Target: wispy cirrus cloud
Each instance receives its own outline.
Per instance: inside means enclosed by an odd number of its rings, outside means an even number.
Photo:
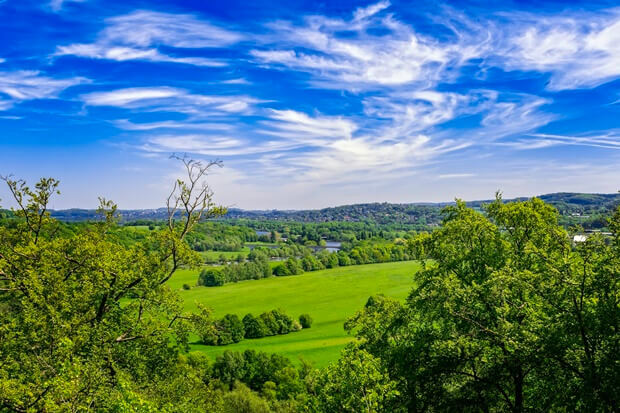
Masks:
[[[273,152],[280,152],[297,148],[300,145],[280,140],[264,141],[260,143],[256,143],[244,138],[237,138],[231,134],[227,135],[219,134],[159,134],[144,137],[144,142],[138,146],[139,149],[148,153],[157,154],[168,154],[172,152],[183,152],[190,153],[212,157],[242,157],[253,156],[259,154]]]
[[[410,26],[401,22],[385,11],[391,6],[389,2],[384,1],[354,11],[350,19],[336,19],[323,16],[308,16],[302,25],[295,25],[289,22],[275,22],[269,25],[273,35],[265,37],[266,45],[262,48],[256,48],[250,51],[257,62],[274,67],[282,67],[311,73],[313,77],[312,84],[319,87],[359,91],[390,86],[413,85],[419,88],[430,88],[453,77],[454,70],[470,59],[479,57],[484,53],[486,42],[481,39],[479,33],[471,33],[441,40],[416,31]],[[343,31],[349,34],[342,36]]]
[[[88,0],[51,0],[49,4],[50,8],[55,12],[59,12],[63,8],[63,4],[72,2],[77,3],[85,2]]]
[[[179,49],[219,48],[229,46],[243,39],[242,34],[220,27],[189,14],[173,14],[143,10],[139,10],[129,14],[110,18],[105,21],[106,26],[99,34],[95,43],[78,43],[57,47],[55,56],[73,55],[79,57],[120,61],[137,60],[156,62],[165,62],[186,64],[198,66],[222,66],[227,63],[217,59],[194,56],[183,56],[164,53],[159,50],[160,46]]]
[[[508,23],[505,33],[511,33],[502,40],[502,45],[494,51],[495,56],[491,56],[490,63],[512,70],[534,71],[552,74],[547,89],[556,90],[591,88],[620,77],[620,49],[618,45],[620,41],[620,8],[595,12],[584,12],[580,13],[568,12],[556,15],[543,16],[523,13],[507,15]]]
[[[19,70],[15,71],[0,71],[0,94],[6,95],[6,99],[0,96],[0,107],[9,108],[18,102],[37,99],[42,99],[57,98],[62,91],[73,86],[90,82],[90,80],[82,77],[66,78],[55,78],[43,75],[40,71],[24,70]]]
[[[191,120],[186,120],[182,121],[178,120],[170,120],[154,122],[132,122],[127,119],[120,119],[113,122],[115,126],[122,130],[131,131],[144,131],[166,129],[203,130],[230,131],[234,129],[234,126],[227,123],[204,122]]]
[[[610,131],[602,134],[590,134],[583,136],[571,136],[552,134],[534,133],[524,138],[500,144],[522,150],[547,148],[552,146],[565,145],[587,146],[608,149],[620,150],[620,132],[616,131]]]
[[[110,106],[129,109],[141,109],[147,111],[158,111],[177,112],[195,116],[195,117],[204,116],[215,113],[248,113],[252,111],[252,106],[260,101],[252,97],[240,95],[231,96],[221,95],[204,95],[191,93],[185,89],[169,87],[139,87],[135,88],[126,88],[85,94],[80,97],[87,106]]]
[[[302,112],[291,110],[279,110],[271,109],[268,114],[269,119],[262,122],[262,124],[267,127],[260,130],[261,133],[286,139],[299,142],[308,145],[319,144],[332,141],[335,139],[350,139],[355,131],[358,127],[353,121],[339,116],[326,116],[318,114],[315,116],[310,116]]]

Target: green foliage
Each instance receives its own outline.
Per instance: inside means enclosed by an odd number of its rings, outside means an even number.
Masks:
[[[297,322],[293,320],[281,310],[274,310],[263,313],[257,318],[250,314],[246,314],[242,320],[235,314],[226,314],[222,319],[214,321],[211,317],[211,311],[206,307],[198,305],[200,312],[192,316],[196,334],[200,337],[202,344],[221,346],[239,342],[245,338],[258,338],[275,335],[281,335],[300,330],[301,326]]]
[[[278,265],[273,268],[273,274],[277,276],[281,276],[298,275],[303,273],[304,271],[301,264],[299,260],[293,257],[289,257],[284,263]]]
[[[366,351],[351,346],[344,350],[337,363],[318,373],[312,382],[312,392],[316,393],[317,397],[309,400],[307,407],[308,411],[330,413],[349,412],[353,413],[362,412],[389,412],[404,411],[393,406],[393,402],[399,394],[397,390],[397,384],[391,380],[387,371],[383,368],[378,360]]]
[[[250,313],[244,316],[243,321],[245,332],[245,338],[259,338],[264,337],[268,335],[269,331],[264,322],[262,318],[256,318]]]
[[[213,268],[208,268],[202,270],[199,275],[197,285],[202,286],[219,286],[224,285],[225,281],[225,276],[221,270]]]
[[[174,411],[167,402],[151,395],[152,387],[158,387],[164,376],[173,382],[178,372],[178,354],[187,349],[188,328],[178,296],[165,284],[180,266],[192,267],[200,261],[183,239],[201,217],[217,213],[218,209],[205,209],[209,193],[194,194],[183,181],[178,181],[170,199],[183,206],[186,217],[176,220],[173,213],[168,225],[147,235],[144,242],[124,246],[117,238],[117,210],[114,204],[102,198],[100,210],[103,220],[90,225],[75,226],[71,232],[48,215],[48,201],[57,192],[58,180],[42,178],[32,190],[24,182],[4,178],[18,206],[13,224],[0,226],[0,377],[0,411],[83,411],[89,409],[105,411]],[[188,398],[194,387],[171,393],[170,400]],[[198,182],[205,173],[190,169],[189,181]]]
[[[610,411],[617,405],[619,336],[616,327],[619,320],[618,287],[620,264],[616,232],[610,245],[595,235],[574,248],[568,234],[558,223],[558,212],[540,200],[512,203],[504,203],[499,199],[486,208],[487,216],[467,208],[463,202],[445,209],[443,227],[417,242],[417,249],[430,259],[418,276],[418,287],[414,288],[405,306],[383,297],[375,297],[346,325],[362,339],[361,347],[380,360],[399,387],[398,407],[410,411],[444,410],[526,411]],[[613,228],[618,217],[609,224]]]
[[[239,342],[244,338],[245,334],[244,325],[237,315],[233,314],[226,314],[220,321],[216,323],[216,330],[219,332],[217,345],[224,345]]]
[[[261,399],[258,395],[242,384],[237,384],[232,392],[228,392],[224,395],[223,400],[222,413],[268,413],[272,412],[267,401]]]
[[[310,328],[313,322],[313,321],[312,317],[308,314],[303,314],[299,316],[299,322],[303,329],[304,328]]]
[[[226,351],[216,358],[213,368],[212,377],[220,381],[230,389],[236,389],[242,383],[252,390],[261,392],[269,401],[281,400],[292,400],[307,392],[304,379],[308,373],[304,370],[297,370],[288,359],[276,354],[269,354],[252,350],[247,350],[243,353]]]

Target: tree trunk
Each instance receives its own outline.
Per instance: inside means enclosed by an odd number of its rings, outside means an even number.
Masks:
[[[523,399],[523,372],[520,366],[516,370],[514,376],[514,409],[513,409],[515,413],[523,413],[523,406],[524,402]]]

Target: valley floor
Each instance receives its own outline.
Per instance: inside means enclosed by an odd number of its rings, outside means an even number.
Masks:
[[[218,347],[192,344],[192,350],[202,351],[214,357],[225,350],[243,351],[250,348],[259,351],[276,352],[295,360],[302,358],[311,362],[317,367],[322,367],[337,359],[340,352],[353,338],[345,332],[343,326],[345,321],[363,307],[369,296],[380,293],[401,300],[405,299],[414,284],[414,274],[421,268],[417,261],[406,261],[377,264],[351,266],[305,273],[301,275],[245,281],[218,287],[194,287],[190,290],[181,290],[180,294],[184,300],[186,310],[195,311],[197,302],[213,308],[216,318],[232,312],[242,318],[247,312],[256,315],[278,307],[294,319],[303,313],[309,313],[314,320],[312,328],[282,336],[276,336],[247,340],[231,345]],[[199,272],[184,270],[174,275],[170,284],[172,288],[180,288],[185,283],[194,286]]]

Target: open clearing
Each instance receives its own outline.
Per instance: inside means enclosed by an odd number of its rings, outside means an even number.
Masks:
[[[241,351],[250,348],[260,351],[277,352],[290,358],[294,361],[302,357],[320,367],[336,360],[341,350],[352,338],[343,329],[344,322],[364,305],[370,295],[382,293],[393,298],[404,299],[413,286],[414,274],[421,267],[417,261],[399,262],[351,266],[305,273],[301,275],[245,281],[220,287],[193,287],[190,291],[180,290],[187,310],[195,311],[197,302],[213,308],[216,318],[232,312],[240,317],[250,312],[256,315],[275,308],[281,308],[290,316],[296,318],[303,313],[309,313],[315,321],[311,328],[286,335],[247,340],[232,345],[216,347],[193,344],[191,349],[203,351],[213,357],[227,349]],[[179,288],[185,283],[195,286],[198,271],[181,270],[171,278],[170,287]]]

